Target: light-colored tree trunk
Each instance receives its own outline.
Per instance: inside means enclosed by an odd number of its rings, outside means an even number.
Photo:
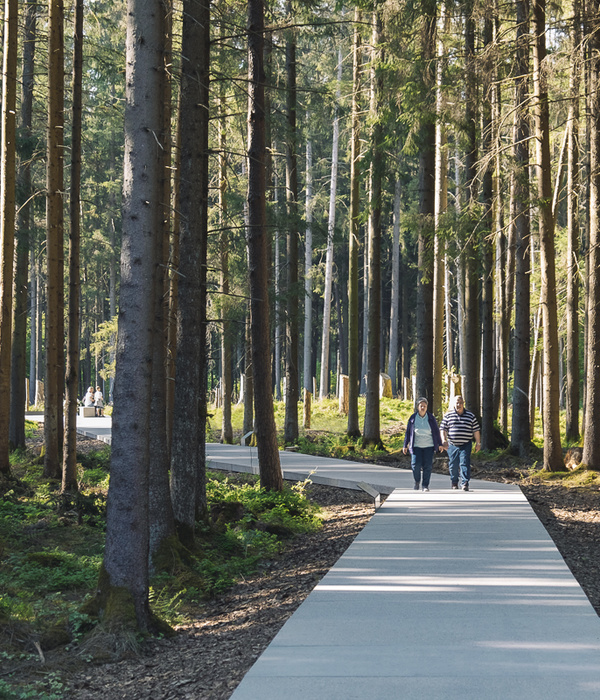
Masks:
[[[312,165],[312,143],[309,137],[306,143],[306,181],[305,204],[305,216],[306,220],[305,239],[304,282],[304,327],[303,350],[303,380],[304,391],[312,394],[313,389],[312,382],[312,277],[312,263],[313,241],[312,227],[313,217]],[[310,123],[310,118],[307,114],[307,123]]]
[[[545,0],[533,0],[534,34],[534,108],[536,139],[540,253],[541,288],[543,315],[543,341],[544,347],[543,368],[544,469],[550,471],[561,471],[566,469],[563,461],[560,434],[559,385],[558,366],[558,313],[557,309],[554,234],[554,218],[552,212],[552,194],[547,76],[542,68],[546,57],[546,23]]]
[[[70,196],[69,267],[68,318],[66,381],[65,426],[63,452],[62,483],[62,493],[78,491],[77,472],[77,428],[80,339],[80,295],[81,291],[80,268],[81,219],[80,214],[81,199],[82,109],[83,49],[83,20],[84,4],[83,0],[75,0],[73,61],[72,108],[71,159]]]
[[[359,196],[360,174],[360,133],[359,98],[362,55],[360,29],[361,13],[357,5],[355,9],[354,24],[353,55],[353,76],[351,130],[350,198],[350,212],[348,292],[348,414],[347,434],[351,437],[360,437],[360,432],[358,411],[359,373],[358,359],[359,355],[359,322],[358,299],[358,256],[360,244],[360,205]]]
[[[282,378],[281,374],[282,364],[282,336],[281,271],[281,238],[280,231],[276,228],[274,234],[274,286],[275,298],[274,311],[275,315],[274,324],[274,360],[275,398],[278,402],[282,400]],[[274,168],[273,179],[273,200],[276,211],[278,207],[279,193],[279,179],[276,168]],[[277,147],[275,143],[273,151],[277,151]]]
[[[336,214],[337,178],[338,170],[340,122],[339,109],[339,101],[341,97],[341,85],[343,65],[341,48],[338,48],[336,103],[334,109],[332,145],[330,190],[329,197],[328,226],[325,271],[323,324],[321,350],[321,364],[319,397],[324,400],[329,392],[329,371],[331,308],[332,298],[334,238]]]
[[[391,294],[390,327],[390,336],[387,372],[391,380],[393,397],[399,393],[398,376],[399,319],[400,305],[400,211],[402,190],[399,175],[396,175],[394,193],[393,216],[392,249]]]
[[[252,355],[252,340],[251,311],[249,307],[248,310],[245,332],[246,341],[245,346],[245,350],[243,394],[243,406],[244,410],[242,435],[247,436],[245,439],[246,444],[250,444],[250,439],[254,429],[254,413],[253,409],[254,401],[253,378]]]
[[[444,92],[442,86],[444,63],[443,59],[444,49],[443,42],[438,40],[436,76],[436,110],[437,114],[435,134],[436,143],[435,162],[435,211],[434,218],[435,230],[433,264],[433,380],[432,402],[428,409],[441,418],[443,393],[444,356],[444,285],[446,277],[444,243],[440,240],[439,231],[442,218],[447,211],[448,197],[448,183],[447,172],[448,166],[446,126],[443,122],[443,111],[445,107]],[[440,22],[444,24],[446,19],[445,6],[442,6]],[[446,322],[449,327],[452,321],[448,315]]]
[[[167,438],[169,452],[170,456],[172,442],[175,384],[177,341],[177,314],[178,304],[179,266],[180,198],[181,144],[180,111],[179,106],[181,102],[181,89],[179,88],[177,102],[178,106],[173,127],[174,133],[174,162],[172,182],[171,202],[172,216],[170,238],[168,296],[168,302],[169,310],[167,336],[167,355],[166,376],[167,380],[166,403]]]
[[[30,316],[30,343],[29,366],[29,376],[30,380],[29,391],[29,405],[35,405],[36,401],[36,394],[38,375],[38,286],[38,269],[34,242],[33,238],[30,242],[29,282],[30,296],[29,312]]]
[[[47,261],[46,353],[44,435],[45,450],[44,459],[44,476],[59,478],[61,473],[60,450],[63,432],[64,338],[64,259],[63,244],[64,226],[63,203],[64,117],[64,0],[55,0],[49,4],[48,96],[47,187],[47,236],[46,249]]]
[[[368,226],[362,226],[363,236],[363,242],[362,246],[363,258],[363,266],[362,283],[363,287],[362,306],[363,310],[362,317],[362,336],[361,351],[360,355],[361,359],[361,366],[359,392],[361,396],[365,395],[367,389],[366,385],[367,365],[369,333],[368,331],[369,315],[369,306],[370,302],[369,297],[369,256],[368,252],[369,246],[369,231]]]

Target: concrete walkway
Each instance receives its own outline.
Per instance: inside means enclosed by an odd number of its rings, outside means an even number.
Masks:
[[[287,622],[234,691],[231,700],[413,700],[557,700],[600,697],[600,620],[518,487],[472,480],[470,492],[450,491],[448,477],[433,474],[430,493],[414,492],[411,471],[314,457],[286,452],[280,454],[285,478],[311,478],[314,482],[354,488],[363,481],[391,494],[341,558]],[[255,448],[208,444],[208,467],[229,470],[258,471]],[[86,433],[104,428],[98,419],[87,419]]]
[[[358,481],[366,481],[391,494],[342,557],[287,622],[232,695],[232,700],[273,700],[468,699],[479,700],[600,698],[600,620],[518,486],[472,481],[470,493],[449,490],[449,477],[433,474],[430,493],[414,492],[411,471],[287,453],[280,453],[285,477],[292,478],[310,477],[313,481],[355,488]],[[208,445],[209,466],[248,471],[257,469],[256,452],[250,448]]]

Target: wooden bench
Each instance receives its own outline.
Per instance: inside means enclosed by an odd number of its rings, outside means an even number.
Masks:
[[[96,415],[96,408],[93,406],[81,406],[79,410],[79,413],[80,417],[95,417]]]

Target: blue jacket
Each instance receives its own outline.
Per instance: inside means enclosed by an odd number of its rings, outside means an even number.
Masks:
[[[434,453],[438,451],[442,443],[439,428],[435,416],[427,410],[427,415],[432,434],[433,440]],[[415,431],[414,433],[415,418],[417,414],[416,411],[409,419],[407,425],[404,443],[404,447],[408,447],[411,454],[413,455]]]

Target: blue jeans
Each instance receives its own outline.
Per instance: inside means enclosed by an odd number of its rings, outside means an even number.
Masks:
[[[433,446],[423,448],[413,447],[413,452],[411,456],[411,466],[415,482],[418,484],[421,482],[421,469],[422,471],[423,479],[422,484],[423,488],[429,487],[430,479],[432,471],[432,466],[434,450]]]
[[[472,446],[472,440],[460,446],[449,444],[448,449],[449,466],[450,476],[452,484],[458,484],[459,476],[459,467],[460,469],[461,484],[467,483],[471,477],[471,466],[470,461]]]

